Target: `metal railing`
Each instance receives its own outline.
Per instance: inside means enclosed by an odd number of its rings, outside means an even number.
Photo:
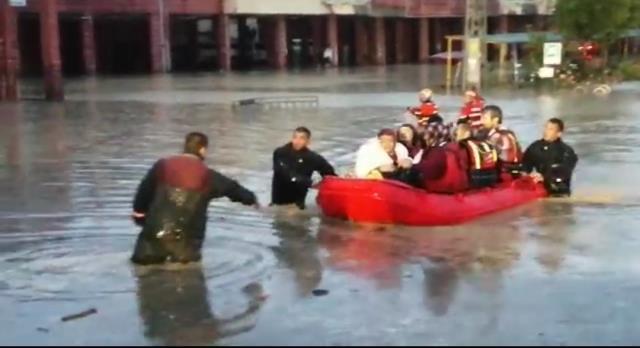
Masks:
[[[238,100],[233,102],[232,106],[235,108],[258,106],[266,109],[273,108],[280,108],[284,109],[297,108],[317,108],[319,104],[319,98],[316,96],[285,96],[281,97],[262,97]]]

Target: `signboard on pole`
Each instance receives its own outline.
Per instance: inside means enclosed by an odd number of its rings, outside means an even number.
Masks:
[[[558,42],[544,42],[543,59],[543,65],[548,66],[561,65],[562,61],[562,43]]]
[[[466,86],[480,86],[481,82],[482,54],[482,42],[480,38],[477,37],[473,38],[469,38],[466,40],[465,51],[466,56],[465,60],[466,66],[465,64],[466,71],[465,75]]]
[[[9,3],[11,7],[25,7],[26,5],[26,1],[28,0],[9,0]]]

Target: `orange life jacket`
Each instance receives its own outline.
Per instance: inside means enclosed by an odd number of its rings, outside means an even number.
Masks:
[[[469,159],[468,173],[469,177],[469,183],[472,188],[479,188],[494,185],[498,180],[498,154],[494,146],[492,146],[489,142],[472,139],[461,141],[461,144],[467,151]]]

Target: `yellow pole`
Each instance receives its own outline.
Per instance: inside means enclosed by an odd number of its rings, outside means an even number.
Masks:
[[[451,37],[447,37],[447,52],[446,83],[447,93],[449,93],[451,87],[452,69],[452,39]]]

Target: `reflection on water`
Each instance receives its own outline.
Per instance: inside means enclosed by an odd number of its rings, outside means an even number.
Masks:
[[[438,74],[409,66],[320,72],[166,76],[70,81],[67,90],[70,101],[60,104],[33,102],[0,105],[0,296],[2,341],[13,344],[267,344],[271,345],[422,344],[609,344],[638,342],[637,287],[640,209],[636,175],[640,164],[637,85],[629,85],[605,99],[583,99],[560,93],[541,97],[526,91],[486,91],[486,99],[503,107],[507,125],[517,131],[524,145],[538,138],[545,118],[561,115],[567,123],[566,141],[574,146],[581,158],[575,178],[575,198],[535,203],[458,227],[434,228],[358,225],[321,218],[310,194],[307,213],[290,213],[286,209],[259,212],[222,200],[212,203],[201,268],[133,273],[128,260],[138,230],[129,220],[132,196],[142,176],[156,159],[179,151],[185,133],[198,129],[211,137],[209,164],[253,189],[263,203],[269,200],[272,150],[289,140],[291,129],[303,124],[313,129],[313,148],[332,161],[341,173],[352,167],[356,148],[379,129],[400,121],[403,109],[416,102],[416,91],[439,81]],[[229,109],[232,100],[250,97],[301,93],[319,95],[319,109]],[[446,118],[452,119],[459,109],[460,96],[435,96]],[[98,308],[96,315],[61,325],[59,317],[86,308]],[[314,289],[328,289],[327,296],[311,296]]]
[[[218,339],[246,332],[253,328],[257,319],[257,314],[261,306],[261,287],[257,284],[257,289],[248,293],[248,304],[246,309],[241,313],[229,318],[216,318],[209,300],[209,293],[204,275],[200,266],[194,265],[175,270],[151,269],[138,269],[136,273],[138,289],[137,294],[140,315],[145,325],[145,335],[160,344],[173,346],[180,345],[201,345],[212,344]]]
[[[307,215],[283,212],[279,212],[275,217],[273,221],[273,228],[276,232],[280,240],[279,245],[272,248],[276,257],[286,268],[291,270],[294,274],[294,279],[298,295],[304,297],[311,295],[312,291],[318,287],[322,279],[323,267],[318,254],[318,245],[311,231],[311,217]],[[290,209],[298,209],[291,206]]]

